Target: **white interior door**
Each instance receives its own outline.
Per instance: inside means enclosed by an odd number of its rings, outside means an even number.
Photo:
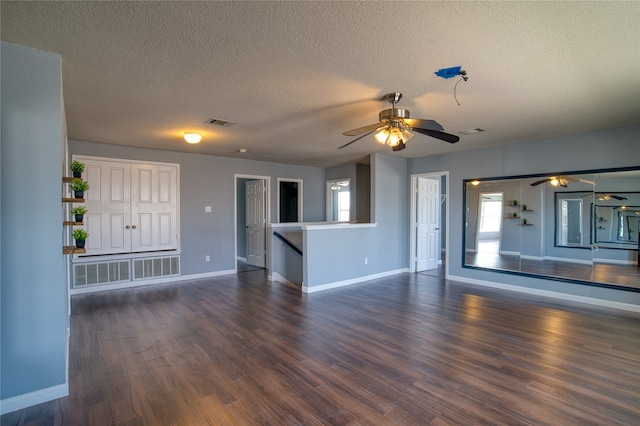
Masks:
[[[418,180],[416,222],[416,272],[438,268],[440,245],[440,180],[431,178],[419,177]]]
[[[133,252],[177,249],[177,167],[141,164],[131,164],[131,244]]]
[[[85,178],[91,187],[85,194],[87,213],[84,218],[86,231],[90,234],[86,244],[87,254],[100,254],[123,253],[131,251],[131,239],[129,226],[130,214],[130,164],[119,162],[81,160],[86,164]]]
[[[246,195],[246,236],[247,264],[265,268],[265,251],[266,247],[265,236],[266,215],[265,208],[265,184],[263,180],[250,180],[245,183]]]

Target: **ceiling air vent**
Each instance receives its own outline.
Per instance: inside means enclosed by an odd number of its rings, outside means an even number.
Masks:
[[[211,118],[206,121],[206,122],[210,124],[225,127],[229,127],[235,124],[236,124],[236,122],[228,120],[226,120],[218,118]]]
[[[472,129],[469,129],[457,132],[460,134],[464,135],[468,135],[472,134],[486,131],[486,129],[482,128],[476,128]]]

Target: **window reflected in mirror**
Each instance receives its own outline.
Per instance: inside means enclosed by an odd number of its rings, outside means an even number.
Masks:
[[[582,214],[583,204],[581,199],[559,199],[558,214],[558,245],[569,245],[581,246],[583,233],[582,230]]]
[[[477,233],[478,237],[478,252],[485,253],[500,253],[500,246],[502,223],[502,193],[482,193],[480,199],[480,219],[478,223],[478,229]]]

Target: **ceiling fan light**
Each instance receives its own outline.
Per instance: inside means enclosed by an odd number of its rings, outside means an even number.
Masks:
[[[389,136],[389,132],[387,128],[385,127],[379,132],[374,135],[376,136],[374,136],[377,141],[382,144],[385,144]]]
[[[402,134],[398,128],[393,128],[390,132],[389,136],[386,143],[390,146],[393,147],[398,145],[403,142],[403,138]]]
[[[560,183],[560,181],[556,178],[555,177],[551,179],[549,183],[553,186],[558,186]]]
[[[402,138],[405,143],[413,137],[413,134],[412,134],[406,129],[401,130]]]

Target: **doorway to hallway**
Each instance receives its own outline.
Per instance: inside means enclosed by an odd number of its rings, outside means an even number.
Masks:
[[[270,178],[266,176],[236,175],[235,180],[236,215],[235,238],[235,248],[236,270],[238,272],[265,268],[268,254],[266,244],[266,226],[269,221],[269,191]]]
[[[411,176],[410,226],[410,272],[417,272],[437,276],[446,277],[448,268],[446,263],[448,242],[448,172],[440,172],[436,173],[420,174]]]

